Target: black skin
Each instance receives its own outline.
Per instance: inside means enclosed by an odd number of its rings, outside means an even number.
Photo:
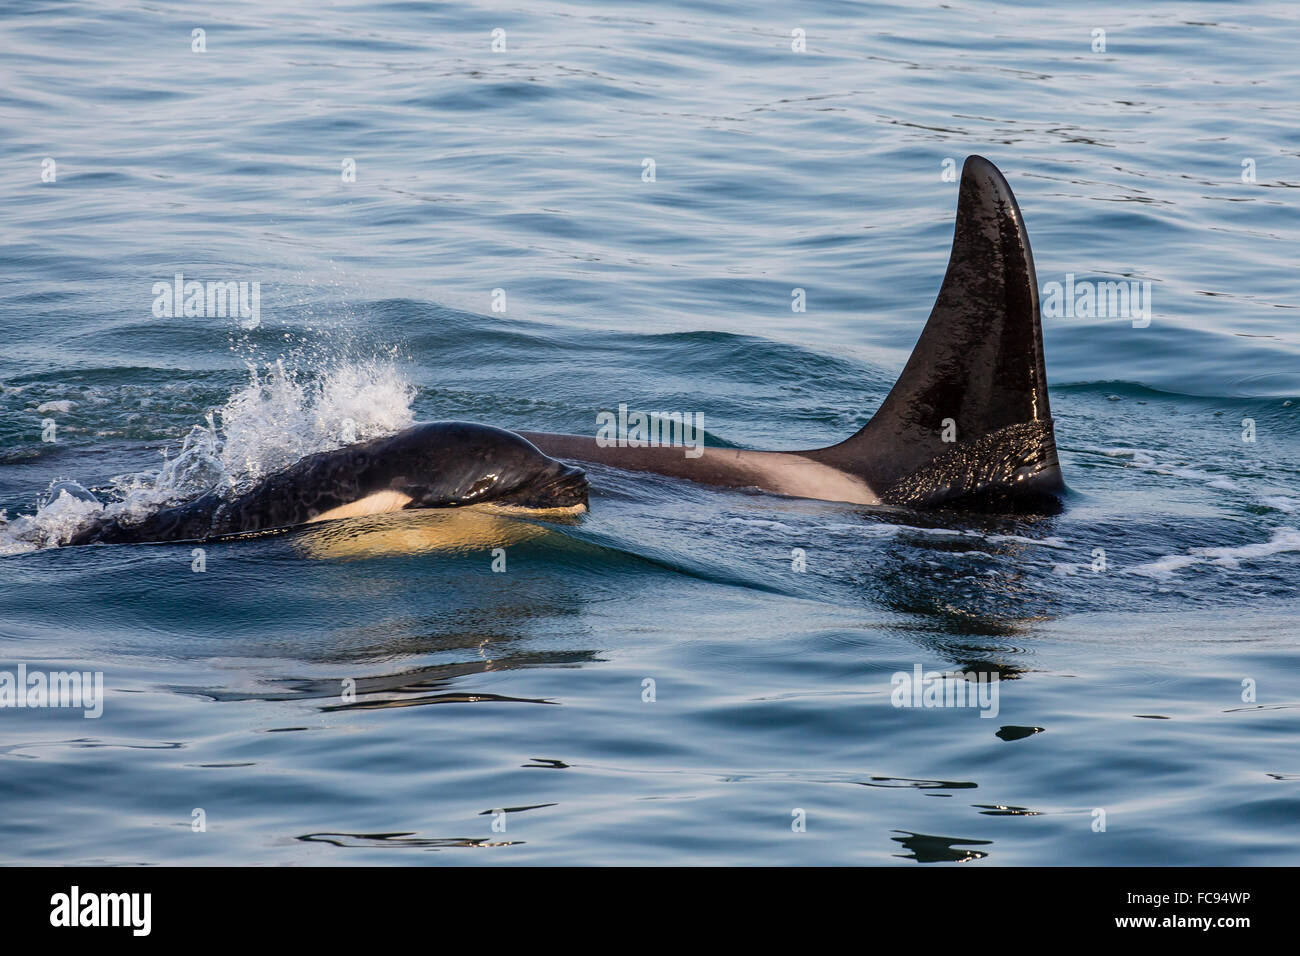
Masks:
[[[566,508],[587,504],[587,479],[582,469],[551,459],[518,434],[490,426],[463,422],[439,422],[414,425],[394,435],[312,455],[267,478],[248,494],[229,500],[212,491],[184,505],[160,511],[133,525],[108,519],[78,533],[68,544],[198,540],[286,528],[306,523],[333,509],[384,491],[394,491],[412,498],[406,509],[459,507],[486,502],[528,508]]]

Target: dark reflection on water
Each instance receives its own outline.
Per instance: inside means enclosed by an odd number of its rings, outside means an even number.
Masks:
[[[533,698],[527,698],[485,693],[446,693],[382,700],[368,700],[323,707],[321,711],[372,710],[441,704],[487,702],[532,703],[537,704],[558,704],[558,701]],[[402,692],[409,692],[410,688],[403,688]]]
[[[486,848],[522,845],[526,841],[498,841],[485,838],[435,838],[414,836],[412,831],[368,834],[322,832],[305,834],[295,837],[299,841],[309,843],[323,843],[342,848],[355,848],[374,849],[378,848],[438,850],[452,848]]]
[[[1046,728],[1040,727],[1003,726],[994,734],[999,738],[1007,742],[1023,739],[1032,735],[1044,732]]]
[[[471,649],[483,656],[478,659],[428,665],[390,673],[356,677],[267,677],[263,680],[280,688],[268,691],[237,691],[216,687],[170,686],[173,692],[198,695],[221,701],[250,700],[275,701],[340,698],[342,703],[321,708],[325,710],[409,705],[414,697],[434,703],[455,695],[451,690],[460,679],[489,673],[535,667],[574,666],[601,660],[598,650],[537,650],[516,648],[529,635],[477,632],[428,633],[418,639],[408,638],[409,643],[429,652],[440,653]],[[553,703],[555,702],[516,698],[525,702]],[[386,701],[377,696],[396,695]]]
[[[895,854],[897,857],[914,860],[919,863],[952,862],[967,862],[988,857],[988,852],[977,850],[962,849],[962,847],[989,846],[993,841],[985,840],[953,838],[915,833],[908,831],[895,831],[906,835],[890,837],[912,852],[908,854]]]
[[[997,816],[1036,816],[1041,812],[1023,807],[982,804],[976,804],[971,806],[978,808],[982,814]]]
[[[548,807],[557,806],[557,803],[543,803],[528,806],[506,807],[481,811],[479,815],[484,816],[493,816],[502,813],[517,813],[535,809],[540,809]]]
[[[489,672],[522,668],[561,665],[578,665],[599,659],[594,651],[543,652],[537,651],[498,658],[428,666],[394,673],[353,679],[281,678],[274,682],[287,686],[285,690],[266,692],[236,692],[215,688],[171,687],[174,692],[198,695],[221,701],[255,700],[274,701],[339,698],[342,702],[319,707],[323,711],[363,710],[445,703],[464,703],[483,701],[556,704],[560,701],[485,693],[458,692],[451,689],[459,679]]]
[[[1018,659],[1033,642],[1034,628],[1063,612],[1052,591],[1043,589],[1023,571],[1045,548],[1034,540],[1050,539],[1058,527],[1056,516],[1009,518],[990,516],[894,515],[905,527],[885,545],[883,554],[872,554],[863,571],[855,571],[855,581],[874,606],[882,606],[907,616],[908,621],[893,628],[929,651],[950,661],[955,669],[967,673],[996,675],[1001,680],[1015,680],[1027,672],[1026,664]],[[938,534],[910,534],[907,527],[942,532]],[[975,567],[960,564],[974,553],[979,558]]]
[[[879,776],[874,776],[867,780],[855,782],[863,786],[874,787],[928,789],[962,789],[977,788],[978,784],[973,782],[895,778]]]

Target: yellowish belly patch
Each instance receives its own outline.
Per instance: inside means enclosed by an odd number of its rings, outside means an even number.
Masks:
[[[306,531],[298,540],[299,547],[312,557],[334,559],[366,558],[398,554],[415,554],[433,551],[442,552],[484,551],[496,547],[505,547],[553,533],[547,526],[522,519],[526,515],[558,523],[576,523],[578,509],[520,510],[516,517],[486,504],[466,508],[419,510],[377,515],[368,520],[332,524]]]

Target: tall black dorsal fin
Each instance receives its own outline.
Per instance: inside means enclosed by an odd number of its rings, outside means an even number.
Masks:
[[[1029,242],[1016,199],[1001,172],[989,161],[973,154],[963,163],[954,239],[946,275],[927,323],[898,381],[869,423],[848,440],[804,455],[862,477],[885,501],[925,506],[968,497],[1057,494],[1064,489],[1058,464],[1046,385],[1037,282]]]

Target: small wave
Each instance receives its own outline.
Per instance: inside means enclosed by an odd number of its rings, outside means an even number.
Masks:
[[[1266,375],[1251,380],[1257,388],[1233,390],[1226,382],[1217,382],[1218,387],[1211,390],[1203,390],[1188,383],[1187,387],[1177,387],[1170,383],[1153,384],[1128,380],[1104,379],[1069,381],[1065,380],[1055,382],[1051,387],[1053,394],[1057,392],[1104,396],[1113,400],[1133,399],[1138,401],[1172,399],[1204,404],[1225,402],[1237,404],[1246,403],[1290,408],[1294,403],[1295,395],[1287,386],[1286,381],[1279,381],[1276,388],[1259,388],[1261,384],[1278,377]],[[1246,384],[1246,380],[1239,380],[1238,386]]]
[[[1096,449],[1099,453],[1111,458],[1121,458],[1128,457],[1133,466],[1153,473],[1192,480],[1218,490],[1231,491],[1245,491],[1238,481],[1221,474],[1177,460],[1159,460],[1155,452],[1143,449],[1122,448]]]
[[[1268,541],[1245,545],[1214,547],[1196,547],[1181,555],[1169,555],[1129,569],[1130,573],[1161,580],[1168,580],[1177,572],[1191,566],[1207,563],[1224,568],[1238,568],[1243,561],[1250,561],[1270,557],[1275,555],[1300,551],[1300,530],[1289,527],[1278,527]]]
[[[1259,499],[1261,504],[1267,507],[1290,514],[1295,513],[1300,509],[1300,500],[1283,496],[1265,496]]]

